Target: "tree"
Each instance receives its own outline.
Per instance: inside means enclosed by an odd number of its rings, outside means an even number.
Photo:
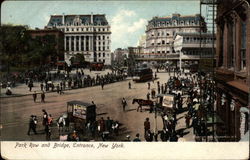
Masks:
[[[21,63],[22,58],[19,58],[25,53],[26,49],[26,44],[28,37],[27,33],[26,35],[26,30],[29,28],[26,26],[17,26],[7,25],[4,25],[0,26],[0,61],[2,65],[6,65],[7,67],[8,72],[9,72],[10,66],[17,66],[23,63]]]

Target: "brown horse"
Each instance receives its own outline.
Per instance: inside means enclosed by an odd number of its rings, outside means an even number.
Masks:
[[[153,101],[149,100],[139,99],[133,99],[132,103],[133,105],[136,101],[137,102],[139,106],[138,105],[137,111],[138,113],[139,107],[141,112],[142,112],[142,106],[149,106],[150,107],[150,111],[154,110],[153,109]]]

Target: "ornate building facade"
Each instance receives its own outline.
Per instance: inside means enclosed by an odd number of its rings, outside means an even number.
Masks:
[[[197,32],[201,32],[199,31],[206,32],[206,24],[203,17],[199,16],[201,15],[199,14],[188,16],[182,16],[179,14],[173,14],[172,17],[154,17],[149,21],[147,26],[146,27],[146,48],[145,53],[154,53],[161,54],[163,57],[169,54],[175,53],[173,46],[174,37],[177,32],[184,32],[188,33]]]
[[[250,11],[249,0],[231,0],[233,1],[220,0],[217,9],[217,32],[216,57],[217,61],[215,74],[216,86],[216,111],[222,120],[224,124],[217,124],[216,129],[216,133],[220,141],[239,141],[247,133],[249,133],[249,103],[250,95],[249,97],[250,75]]]
[[[93,62],[104,62],[105,65],[111,65],[111,33],[110,26],[104,14],[94,14],[96,15],[90,14],[92,15],[51,15],[50,19],[46,27],[47,28],[57,28],[64,32],[65,60],[68,64],[71,57],[77,54],[83,54],[86,61]]]

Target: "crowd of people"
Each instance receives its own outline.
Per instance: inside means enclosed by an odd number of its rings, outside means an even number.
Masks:
[[[37,68],[20,73],[19,72],[13,73],[3,74],[1,78],[1,88],[6,88],[6,95],[11,95],[12,93],[12,88],[16,87],[18,83],[19,84],[25,84],[28,88],[30,92],[31,92],[34,86],[34,82],[40,82],[40,87],[41,91],[47,92],[50,91],[55,91],[60,94],[63,94],[65,89],[70,89],[87,87],[99,85],[104,89],[104,85],[115,82],[124,80],[126,78],[125,74],[112,72],[104,75],[98,75],[98,74],[93,76],[87,75],[84,73],[83,69],[80,69],[76,70],[76,73],[70,74],[63,71],[58,70],[57,72],[52,72],[48,71],[48,68],[44,67],[39,67],[41,68]]]

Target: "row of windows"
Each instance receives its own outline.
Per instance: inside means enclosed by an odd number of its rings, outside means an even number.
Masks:
[[[160,45],[169,44],[169,42],[165,42],[163,39],[161,42],[155,43],[151,43],[151,46],[153,46],[156,45],[154,46]]]
[[[187,42],[200,41],[200,40],[204,42],[212,42],[213,40],[213,38],[207,38],[193,37],[184,37],[183,40],[183,42]],[[216,39],[217,38],[214,38],[214,42]]]
[[[163,50],[164,51],[156,51],[158,52],[151,51],[151,53],[170,53],[170,51],[168,49],[167,51]]]
[[[105,53],[97,53],[99,54],[95,53],[94,52],[94,57],[97,57],[98,54],[98,57],[105,57]],[[107,57],[109,57],[109,54],[107,54]]]
[[[160,36],[170,36],[170,33],[161,32],[157,32],[157,34],[155,35]],[[151,37],[154,37],[154,33],[151,33]]]
[[[196,25],[194,24],[198,25],[199,23],[197,22],[196,24],[195,22],[194,20],[188,21],[177,21],[175,20],[171,22],[168,21],[164,22],[150,23],[149,27],[159,27],[174,26],[185,26],[185,25],[187,26],[192,25]]]
[[[210,55],[213,53],[210,51],[201,51],[203,52],[196,50],[191,50],[189,51],[184,51],[184,53],[182,54],[187,55]]]
[[[66,28],[66,31],[92,31],[91,28]],[[95,28],[93,29],[94,33],[96,31],[109,31],[109,29],[107,28]],[[64,31],[64,29],[61,29],[61,31]]]
[[[79,40],[81,38],[83,40],[85,39],[83,38],[88,39],[89,39],[89,36],[72,36],[68,37],[70,36],[66,36],[66,40],[69,40],[71,38],[72,42],[74,39]],[[106,39],[109,39],[109,36],[99,36],[94,36],[94,39],[97,40],[105,40],[105,38],[106,37]]]
[[[76,43],[76,45],[74,48],[74,42],[73,44],[72,42],[70,47],[70,43],[68,40],[66,43],[66,48],[65,46],[66,51],[70,51],[68,50],[75,51],[88,51],[89,49],[89,43],[87,42],[85,46],[85,47],[84,49],[84,45],[82,42],[80,47],[80,43]],[[109,46],[105,46],[99,47],[94,46],[94,50],[98,51],[102,51],[109,50]]]

